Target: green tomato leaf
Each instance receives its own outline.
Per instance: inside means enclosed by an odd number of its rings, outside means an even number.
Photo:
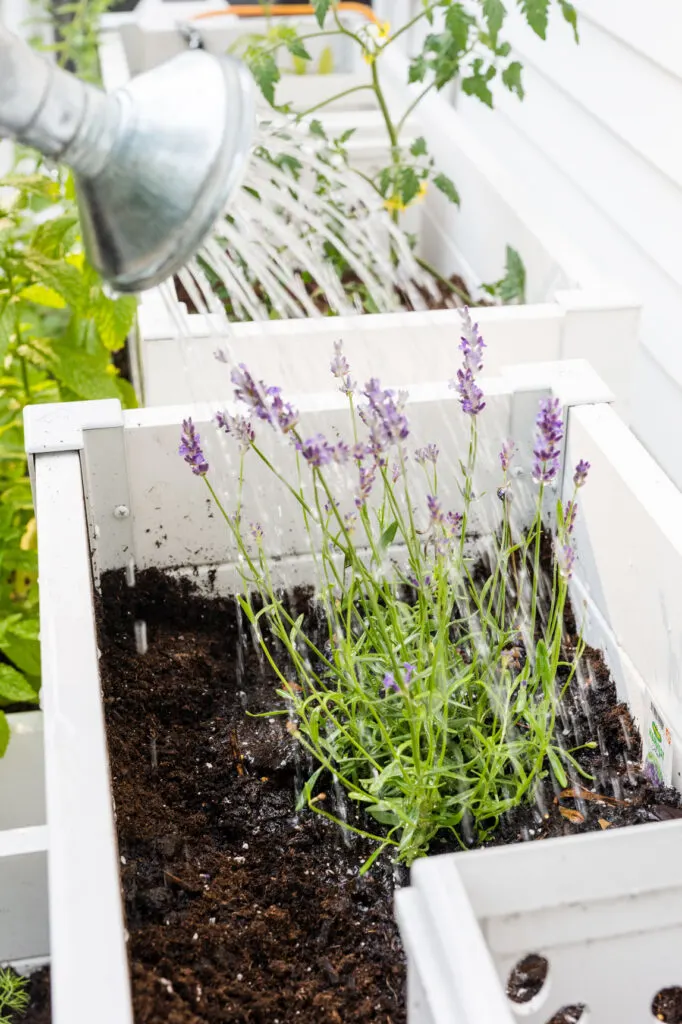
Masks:
[[[574,6],[566,0],[559,0],[560,7],[564,18],[573,29],[574,38],[576,43],[579,43],[579,33],[577,23],[577,12]]]
[[[423,82],[429,67],[425,56],[422,54],[412,60],[409,67],[408,80],[409,83],[418,83]]]
[[[524,14],[529,25],[538,36],[544,40],[546,37],[550,0],[518,0],[520,7]]]
[[[316,18],[320,27],[323,27],[327,14],[331,6],[331,0],[312,0],[312,4]]]
[[[499,282],[498,293],[501,301],[507,304],[514,303],[524,304],[526,300],[525,294],[526,290],[526,270],[519,253],[511,247],[507,245],[506,252],[505,277]]]
[[[287,49],[293,56],[305,61],[310,61],[312,58],[302,41],[296,36],[285,38],[285,44]]]
[[[462,79],[462,88],[465,94],[478,97],[483,103],[491,108],[493,107],[493,98],[489,86],[490,81],[495,77],[496,71],[495,67],[491,65],[483,72],[483,60],[478,58],[472,62],[471,73],[468,77]]]
[[[503,24],[506,14],[506,9],[502,0],[483,0],[483,13],[487,23],[490,35],[495,43]]]
[[[398,185],[402,203],[406,206],[418,195],[421,185],[420,179],[412,167],[401,168],[398,180]]]
[[[433,178],[433,183],[450,201],[456,205],[460,205],[460,197],[454,184],[450,178],[444,174],[440,173]]]
[[[10,665],[0,664],[0,704],[33,703],[38,703],[38,695],[26,679],[24,675]]]
[[[522,82],[522,67],[521,63],[517,61],[513,61],[502,72],[502,80],[505,86],[512,92],[516,93],[519,99],[523,100],[525,95]]]
[[[265,99],[271,106],[275,106],[275,86],[280,81],[281,75],[274,56],[270,53],[265,53],[260,50],[247,55],[246,61]]]
[[[410,149],[410,152],[415,158],[423,155],[427,155],[427,145],[426,140],[422,137],[420,137],[415,140]]]
[[[327,137],[326,133],[322,124],[318,119],[315,119],[310,122],[309,130],[311,135],[318,137],[326,141]]]

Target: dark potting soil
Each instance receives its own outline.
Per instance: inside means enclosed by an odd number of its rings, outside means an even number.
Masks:
[[[418,288],[426,308],[431,311],[452,308],[460,308],[465,304],[473,307],[493,305],[485,300],[475,301],[471,296],[464,280],[456,273],[447,278],[452,288],[444,281],[434,279],[435,295],[422,288]],[[334,316],[324,294],[318,294],[318,287],[314,281],[308,281],[305,286],[308,294],[313,300],[317,308],[323,315]],[[180,280],[177,276],[174,280],[178,300],[185,304],[189,313],[194,315],[200,311]],[[342,282],[350,294],[357,293],[361,287],[361,280],[354,272],[349,270],[344,275]],[[230,319],[240,319],[233,314],[225,288],[217,288],[216,293],[224,304]],[[403,292],[398,293],[404,311],[411,311],[415,308]],[[256,292],[261,300],[266,301],[266,293],[256,288]]]
[[[30,976],[29,988],[30,1003],[25,1015],[20,1018],[21,1024],[51,1024],[50,993],[50,977],[49,968],[45,967],[35,972]]]
[[[276,685],[251,644],[240,644],[241,627],[233,601],[199,596],[190,584],[151,570],[140,574],[132,591],[119,573],[105,576],[99,610],[101,665],[125,904],[136,1024],[403,1024],[405,965],[392,910],[394,879],[406,880],[382,857],[362,879],[357,870],[372,848],[310,811],[294,814],[294,792],[299,782],[295,745],[281,716],[248,717],[277,709]],[[581,765],[595,777],[582,788],[555,792],[548,781],[542,811],[536,806],[517,809],[499,826],[495,842],[508,843],[680,816],[678,792],[652,788],[639,769],[640,742],[626,707],[616,701],[615,688],[598,653],[588,651],[584,667],[589,681],[581,701],[575,688],[564,709],[572,729],[598,739],[598,749],[581,753]],[[509,980],[508,995],[515,1002],[528,1002],[542,985],[541,957],[528,957]],[[682,1024],[682,1000],[661,995],[656,1011],[661,1021]],[[149,649],[144,656],[135,652],[134,621],[147,622]],[[577,1024],[582,1006],[561,1010],[551,1024]],[[569,616],[567,647],[576,642]],[[45,1016],[29,1016],[27,1022],[46,1024]],[[297,595],[298,613],[305,608],[305,596]],[[435,843],[433,853],[453,847]]]

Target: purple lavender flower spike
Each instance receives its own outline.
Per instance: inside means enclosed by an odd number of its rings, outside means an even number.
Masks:
[[[302,442],[297,440],[295,444],[296,449],[311,466],[318,468],[328,464],[332,461],[334,454],[334,449],[322,434],[317,435]]]
[[[451,538],[459,535],[461,531],[461,527],[463,519],[462,515],[457,512],[451,511],[446,514],[445,523],[447,535]]]
[[[392,673],[386,673],[381,684],[386,694],[389,690],[400,693],[400,688],[393,677]]]
[[[370,432],[370,446],[376,459],[391,446],[405,440],[409,434],[409,423],[403,410],[408,396],[406,392],[400,392],[397,396],[393,390],[381,388],[380,382],[373,377],[365,386],[364,394],[368,401],[368,405],[359,410],[360,417]]]
[[[333,376],[339,379],[346,377],[350,374],[350,366],[343,352],[342,346],[343,344],[341,340],[334,341],[334,355],[331,362],[330,367]]]
[[[546,483],[554,480],[557,474],[561,455],[560,443],[564,436],[564,427],[559,398],[546,398],[541,401],[540,408],[536,421],[536,427],[535,446],[533,451],[534,459],[532,470],[533,480],[537,483]]]
[[[253,539],[257,544],[261,544],[263,537],[263,531],[260,523],[252,522],[250,525],[250,532]]]
[[[234,386],[235,398],[249,406],[259,418],[272,424],[272,415],[266,403],[269,392],[263,381],[257,382],[252,376],[243,362],[231,371],[231,380]]]
[[[508,472],[510,464],[516,451],[516,446],[512,440],[506,440],[503,444],[499,455],[501,467],[504,473]]]
[[[357,513],[353,512],[349,512],[344,515],[344,522],[345,528],[348,533],[352,533],[355,529],[357,524]]]
[[[398,480],[401,474],[402,470],[400,464],[396,462],[393,466],[392,471],[392,482],[395,484]]]
[[[588,473],[592,465],[587,461],[581,459],[576,466],[573,481],[576,488],[582,487],[586,482]]]
[[[269,389],[272,394],[272,413],[276,420],[277,424],[283,433],[287,433],[295,427],[298,421],[299,414],[291,404],[283,401],[280,396],[280,389]]]
[[[565,530],[568,535],[572,534],[574,530],[578,508],[577,502],[573,501],[569,501],[566,506],[564,513],[564,524]]]
[[[415,451],[415,459],[420,465],[424,465],[427,461],[436,464],[439,454],[439,450],[437,444],[431,443],[424,447],[420,448]]]
[[[359,467],[359,488],[358,493],[355,498],[355,504],[358,509],[362,509],[365,505],[370,495],[375,481],[376,473],[376,463],[368,467],[361,465]]]
[[[415,670],[413,665],[406,661],[403,665],[404,674],[405,678],[405,684],[409,686],[410,684]]]
[[[429,495],[426,500],[430,516],[431,523],[436,524],[442,524],[444,521],[444,517],[439,500],[434,496]]]
[[[353,460],[358,464],[362,462],[365,457],[368,453],[366,447],[363,443],[359,442],[353,445],[353,447],[351,452]]]
[[[467,414],[474,416],[478,415],[485,407],[485,403],[483,393],[476,383],[472,371],[468,368],[464,370],[459,369],[457,372],[457,379],[450,382],[450,388],[458,392],[462,410]]]
[[[348,444],[342,441],[339,441],[333,450],[333,458],[336,463],[341,464],[347,463],[351,456],[351,450]]]
[[[191,418],[183,420],[181,441],[178,452],[190,466],[194,474],[198,476],[205,476],[208,472],[209,466],[201,447],[201,439]]]
[[[483,369],[483,350],[486,346],[480,333],[478,324],[473,322],[468,307],[464,307],[461,314],[463,334],[459,348],[464,357],[463,363],[464,369],[474,373],[480,373]]]
[[[559,572],[565,580],[570,580],[572,577],[575,559],[575,551],[572,544],[568,543],[563,545],[557,545],[556,550],[557,563],[559,568]]]
[[[226,411],[216,413],[215,420],[218,427],[234,437],[238,442],[242,452],[246,452],[249,448],[255,439],[255,433],[250,422],[243,416],[239,414],[233,416]]]

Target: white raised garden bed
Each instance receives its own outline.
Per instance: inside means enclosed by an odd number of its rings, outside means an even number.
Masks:
[[[463,201],[458,210],[434,187],[409,214],[419,235],[422,254],[443,273],[460,273],[475,295],[481,283],[500,279],[507,245],[519,251],[527,271],[526,314],[506,306],[501,313],[480,312],[481,322],[502,337],[509,319],[508,337],[502,342],[505,362],[525,361],[524,343],[517,344],[519,322],[526,316],[536,329],[546,319],[546,350],[530,358],[588,358],[615,393],[618,412],[628,420],[633,366],[638,343],[639,303],[609,278],[608,268],[595,268],[585,250],[574,245],[548,220],[543,210],[519,199],[517,183],[452,106],[447,94],[431,93],[420,106],[414,134],[424,135],[439,168],[455,181]],[[190,389],[186,367],[177,370],[177,341],[189,335],[205,338],[203,363],[208,363],[215,346],[216,325],[206,324],[203,317],[188,314],[181,303],[171,312],[157,290],[145,294],[141,299],[139,343],[135,354],[143,400],[150,405],[215,398],[213,371],[200,380],[194,373]],[[101,54],[105,82],[109,88],[125,83],[131,73],[144,70],[180,51],[186,44],[166,4],[162,12],[104,36]],[[345,98],[342,108],[318,113],[332,133],[352,126],[359,129],[349,145],[352,159],[367,167],[380,166],[385,137],[379,113],[370,102],[372,94],[361,92]],[[223,53],[239,34],[255,30],[257,19],[218,18],[194,21],[206,48]],[[408,79],[408,59],[399,47],[387,51],[381,61],[390,103],[404,110],[414,97]],[[338,56],[343,83],[332,76],[314,76],[315,102],[350,85],[367,81],[368,66],[347,63],[356,59],[354,51]],[[310,103],[311,83],[309,76],[288,75],[284,79],[281,96],[295,105]],[[416,313],[385,322],[386,339],[398,324],[411,337],[433,320]],[[284,328],[280,322],[261,323],[257,334],[247,331],[250,344],[257,337],[277,344]],[[555,342],[557,323],[565,314],[579,329],[567,328],[558,350]],[[303,331],[311,345],[317,330],[314,325],[299,326],[294,329]],[[394,25],[403,22],[402,7],[391,19]],[[344,335],[345,325],[337,320],[335,329]],[[242,326],[233,327],[236,340],[241,337]],[[164,342],[176,343],[166,352]]]
[[[8,714],[11,737],[6,754],[0,761],[0,964],[10,962],[22,971],[31,969],[44,963],[49,953],[47,875],[47,839],[43,747],[43,716],[40,711]]]
[[[47,767],[54,1024],[131,1024],[132,1018],[118,863],[98,669],[92,582],[103,570],[157,567],[180,570],[213,569],[218,590],[233,593],[238,581],[230,539],[199,481],[188,480],[188,468],[177,455],[180,419],[191,413],[204,437],[217,491],[229,497],[235,475],[209,422],[207,406],[148,409],[122,413],[116,401],[30,407],[25,420],[38,521]],[[586,639],[604,650],[616,682],[639,722],[646,722],[651,699],[671,731],[674,782],[680,782],[682,746],[679,680],[669,671],[679,654],[677,638],[667,628],[682,618],[680,579],[682,568],[682,497],[662,474],[609,405],[609,391],[583,361],[514,367],[481,381],[488,404],[481,426],[479,472],[475,486],[481,523],[495,498],[496,455],[501,437],[514,436],[522,446],[519,465],[526,474],[531,461],[528,445],[539,398],[554,393],[567,409],[567,467],[581,457],[592,462],[590,482],[582,495],[573,606],[586,610]],[[445,384],[413,386],[409,410],[414,444],[448,436],[457,451],[467,428],[453,392]],[[291,586],[310,577],[307,543],[292,508],[278,492],[281,527],[268,545],[269,554],[282,556],[277,565],[281,581]],[[596,863],[615,838],[608,833],[573,839],[570,844],[548,839],[540,849],[566,851],[567,865],[559,875],[574,888],[583,877],[589,898],[592,874],[582,871],[588,848]],[[297,397],[305,435],[346,423],[345,399],[338,395],[307,394]],[[243,513],[266,521],[272,508],[267,476],[257,472],[248,479]],[[476,1016],[412,1016],[415,1024],[450,1021],[503,1021],[491,1012]],[[273,434],[263,444],[285,474],[290,451]],[[662,828],[638,825],[633,843],[657,845]],[[413,1015],[421,987],[431,991],[433,978],[419,980],[411,963]],[[682,906],[666,910],[665,925],[682,927]],[[457,495],[455,481],[443,481],[442,496],[445,505]],[[486,999],[495,1012],[503,1005],[499,984]],[[439,941],[440,918],[426,929],[431,945]],[[517,858],[540,856],[531,844],[513,851]],[[682,866],[664,876],[682,886]],[[368,360],[367,371],[380,373],[388,368]],[[567,470],[562,490],[570,494],[572,470]],[[481,941],[472,947],[472,965],[481,954]],[[445,954],[434,947],[438,969]],[[418,885],[429,864],[414,875]],[[449,345],[442,361],[453,362]],[[532,930],[526,944],[535,947]]]

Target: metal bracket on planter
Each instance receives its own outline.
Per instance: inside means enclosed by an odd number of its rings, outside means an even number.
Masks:
[[[178,22],[177,27],[178,31],[185,41],[189,50],[202,50],[205,48],[202,36],[198,29],[193,25],[186,22]]]
[[[39,456],[77,451],[80,455],[83,489],[90,540],[93,576],[96,584],[104,570],[126,564],[134,564],[132,515],[126,459],[122,409],[119,401],[114,399],[85,402],[61,403],[28,406],[24,412],[25,442],[30,477],[35,499],[35,461]]]

